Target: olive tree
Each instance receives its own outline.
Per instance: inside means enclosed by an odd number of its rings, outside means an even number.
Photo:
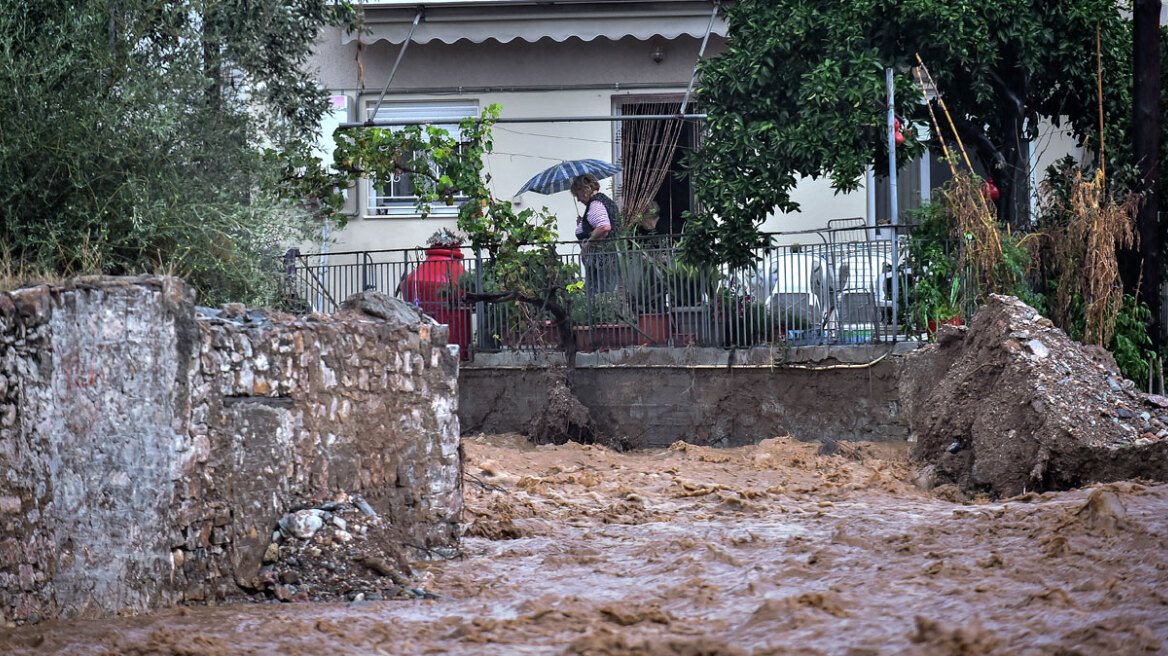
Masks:
[[[310,215],[281,195],[281,170],[266,153],[313,141],[328,98],[311,77],[306,65],[321,25],[347,20],[349,3],[324,0],[78,0],[8,0],[0,4],[0,115],[6,117],[0,135],[0,243],[9,267],[62,274],[97,272],[117,274],[161,270],[188,278],[210,303],[227,300],[267,301],[275,288],[276,250],[310,225]]]

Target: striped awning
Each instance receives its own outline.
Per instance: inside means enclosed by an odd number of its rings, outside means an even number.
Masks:
[[[710,23],[713,4],[707,0],[683,0],[668,2],[648,2],[624,0],[590,1],[461,0],[429,2],[365,2],[365,23],[370,33],[361,36],[363,42],[385,41],[399,45],[407,38],[418,8],[422,7],[423,15],[411,41],[417,43],[440,42],[450,44],[462,40],[478,43],[490,40],[506,43],[515,40],[534,42],[547,38],[560,43],[572,37],[590,41],[600,38],[615,40],[628,37],[645,40],[656,37],[670,39],[686,36],[703,38]],[[726,36],[726,22],[719,15],[710,33]],[[342,36],[344,44],[356,40],[356,33]]]

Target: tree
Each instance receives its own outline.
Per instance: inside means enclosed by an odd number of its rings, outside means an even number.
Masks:
[[[829,176],[837,191],[854,191],[869,163],[880,173],[887,170],[885,68],[896,70],[896,112],[902,119],[928,119],[912,72],[918,52],[930,70],[967,148],[1000,188],[999,213],[1006,220],[1025,223],[1026,141],[1037,136],[1040,118],[1068,128],[1081,140],[1098,139],[1099,117],[1095,59],[1097,26],[1101,34],[1105,118],[1109,125],[1126,125],[1131,36],[1114,0],[1053,1],[984,0],[980,2],[863,0],[846,3],[744,0],[729,8],[729,39],[725,53],[704,63],[698,99],[708,113],[709,136],[689,161],[696,194],[706,211],[688,225],[687,249],[692,258],[748,265],[751,248],[762,243],[756,229],[774,208],[790,212],[799,208],[789,195],[801,177]],[[917,153],[911,138],[898,161]],[[935,140],[925,145],[940,150]]]
[[[267,148],[298,147],[314,138],[327,99],[308,74],[306,65],[320,27],[345,18],[348,4],[322,0],[214,0],[167,2],[160,0],[16,0],[0,3],[0,114],[8,118],[0,135],[0,242],[11,265],[56,273],[100,272],[118,274],[163,270],[188,278],[210,302],[264,299],[275,288],[276,248],[309,226],[307,213],[279,196],[279,169],[264,155]]]
[[[380,128],[360,128],[337,132],[333,173],[324,174],[305,162],[297,162],[304,184],[299,193],[320,199],[320,206],[339,211],[339,191],[362,177],[382,182],[406,172],[410,175],[419,213],[425,218],[435,203],[460,206],[457,224],[476,250],[484,251],[491,289],[465,292],[465,302],[504,303],[519,302],[541,313],[551,313],[567,358],[567,370],[548,369],[549,403],[533,424],[532,439],[538,443],[561,443],[568,440],[591,441],[594,437],[590,414],[574,395],[575,347],[570,310],[570,294],[581,286],[574,268],[561,262],[557,252],[556,217],[545,210],[526,208],[517,212],[510,201],[495,199],[489,188],[490,175],[484,172],[484,156],[492,150],[491,126],[500,109],[497,104],[486,107],[482,117],[462,120],[458,139],[440,127],[414,125],[395,130]]]
[[[1160,19],[1161,5],[1160,0],[1135,0],[1133,10],[1133,61],[1132,158],[1138,170],[1136,188],[1143,196],[1137,219],[1140,235],[1138,264],[1139,274],[1126,276],[1140,281],[1140,286],[1146,286],[1153,293],[1141,295],[1148,300],[1150,312],[1150,334],[1157,352],[1164,343],[1163,327],[1160,321],[1161,299],[1159,292],[1163,278],[1163,264],[1159,261],[1163,242],[1163,228],[1159,220],[1159,152],[1162,127],[1160,123],[1161,65],[1162,56]],[[1129,284],[1129,293],[1137,292],[1133,284]]]

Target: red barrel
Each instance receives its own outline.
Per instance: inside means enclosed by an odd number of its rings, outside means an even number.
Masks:
[[[437,245],[426,249],[426,260],[402,280],[399,291],[402,298],[420,307],[422,311],[440,323],[448,325],[450,333],[450,342],[459,344],[461,360],[469,359],[469,347],[471,336],[471,308],[462,303],[462,294],[458,287],[459,276],[464,272],[462,251],[457,245]]]

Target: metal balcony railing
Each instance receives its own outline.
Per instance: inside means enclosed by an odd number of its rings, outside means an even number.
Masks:
[[[758,250],[754,267],[736,270],[693,266],[681,261],[679,250],[670,237],[611,240],[604,250],[582,253],[575,242],[559,245],[560,284],[574,287],[568,296],[575,343],[581,351],[628,346],[684,346],[745,347],[763,345],[853,344],[904,339],[898,327],[912,301],[912,277],[903,263],[908,250],[903,234],[894,259],[891,229],[846,225],[823,231],[771,235],[772,243],[789,242]],[[451,328],[452,339],[471,352],[558,347],[561,338],[550,314],[523,303],[464,304],[464,292],[490,289],[492,262],[464,249],[462,258],[427,257],[426,248],[299,255],[291,253],[285,260],[286,295],[302,310],[335,311],[342,300],[363,290],[375,290],[412,302]],[[893,298],[893,277],[902,301]],[[793,243],[796,238],[814,243]]]

